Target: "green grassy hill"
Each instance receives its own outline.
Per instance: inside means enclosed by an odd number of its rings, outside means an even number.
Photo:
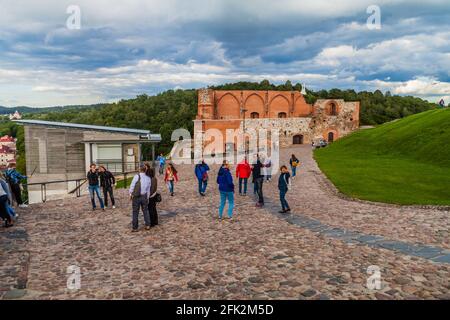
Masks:
[[[315,157],[321,169],[338,188],[342,192],[353,197],[373,201],[402,204],[425,204],[450,205],[450,109],[442,109],[428,111],[385,124],[373,129],[363,130],[354,133],[334,143],[327,148],[315,151]]]

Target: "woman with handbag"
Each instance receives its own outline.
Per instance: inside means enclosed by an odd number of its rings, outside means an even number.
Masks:
[[[287,213],[291,211],[291,210],[288,203],[285,198],[286,194],[290,188],[291,187],[290,180],[290,175],[288,170],[286,166],[283,165],[280,169],[281,171],[278,182],[278,187],[280,196],[280,200],[282,208],[282,210],[278,212],[281,213]]]
[[[290,160],[290,164],[292,172],[292,177],[293,179],[296,175],[296,173],[297,167],[298,167],[300,163],[297,157],[296,157],[293,153]]]
[[[161,196],[157,191],[157,179],[155,176],[155,169],[151,168],[149,164],[146,164],[147,169],[146,172],[147,175],[151,180],[150,194],[148,204],[148,208],[150,219],[150,227],[154,227],[154,226],[158,225],[158,219],[156,203],[161,201]]]

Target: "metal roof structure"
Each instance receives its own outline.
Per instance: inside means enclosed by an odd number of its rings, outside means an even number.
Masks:
[[[91,125],[71,123],[62,122],[58,122],[38,120],[15,120],[14,122],[24,125],[33,125],[51,127],[69,128],[74,129],[94,131],[111,132],[127,134],[132,134],[137,135],[146,136],[147,140],[154,142],[161,142],[161,134],[153,134],[148,130],[136,129],[113,127]]]

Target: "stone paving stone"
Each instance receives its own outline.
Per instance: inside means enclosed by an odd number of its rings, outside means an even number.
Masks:
[[[170,197],[160,177],[159,185],[163,200],[158,206],[160,213],[160,225],[148,231],[143,231],[143,219],[140,215],[140,232],[130,233],[131,209],[126,192],[116,189],[117,209],[91,212],[88,197],[69,198],[62,201],[36,205],[28,209],[19,209],[19,223],[12,229],[0,229],[0,298],[5,298],[6,293],[12,290],[23,290],[24,295],[18,299],[374,299],[445,298],[449,291],[450,264],[407,255],[377,246],[378,242],[389,241],[448,249],[448,212],[430,209],[400,208],[345,200],[332,193],[325,185],[323,178],[311,156],[310,147],[286,151],[280,162],[286,163],[287,154],[295,152],[302,162],[293,190],[288,192],[287,199],[294,211],[289,215],[272,214],[279,210],[276,175],[271,183],[263,183],[268,206],[256,210],[254,196],[236,197],[236,213],[233,221],[218,221],[217,216],[219,194],[215,182],[218,166],[212,166],[206,198],[199,196],[195,190],[196,183],[191,165],[177,166],[181,180],[175,187],[175,197]],[[367,268],[372,265],[380,266],[383,286],[381,291],[366,289]],[[67,290],[67,268],[70,264],[81,268],[81,290]],[[323,234],[334,228],[346,231],[338,232],[339,238],[328,237]]]

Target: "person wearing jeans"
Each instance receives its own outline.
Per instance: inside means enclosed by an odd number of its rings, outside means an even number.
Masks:
[[[247,193],[247,189],[248,179],[250,176],[251,172],[251,168],[248,162],[247,163],[247,158],[243,158],[245,159],[237,165],[236,170],[236,176],[239,180],[239,195],[246,195]]]
[[[104,210],[104,204],[102,199],[100,195],[99,175],[95,164],[91,164],[90,169],[91,170],[87,173],[88,187],[88,188],[90,195],[92,206],[93,211],[95,211],[96,207],[95,196],[96,195],[99,201],[101,209]]]
[[[4,179],[3,174],[0,173],[0,217],[4,222],[5,227],[9,227],[13,226],[13,217],[9,214],[8,209],[8,202],[12,204],[12,196],[9,187],[7,183]]]
[[[199,193],[201,196],[205,196],[208,180],[208,172],[210,169],[208,165],[203,161],[200,161],[195,167],[195,174],[197,178],[198,182],[198,189]]]
[[[294,154],[291,155],[290,164],[292,172],[292,177],[293,179],[296,175],[296,171],[299,164],[299,161]]]
[[[290,186],[290,175],[286,166],[283,166],[280,168],[281,172],[278,182],[278,187],[280,196],[280,200],[282,208],[282,210],[278,212],[280,213],[287,213],[291,211],[291,210],[288,203],[285,198]]]
[[[129,191],[130,199],[132,202],[132,232],[137,232],[139,223],[138,218],[140,209],[142,209],[144,217],[145,226],[145,230],[150,230],[151,223],[149,214],[148,205],[151,189],[151,179],[146,173],[147,169],[144,165],[140,167],[140,172],[133,179]]]
[[[167,167],[164,180],[167,183],[171,196],[175,195],[174,194],[174,183],[177,182],[178,182],[178,178],[177,171],[173,165],[171,162]]]
[[[232,219],[233,215],[234,203],[234,187],[233,180],[232,176],[230,172],[229,165],[226,160],[223,163],[223,164],[218,173],[217,182],[219,186],[220,196],[219,219],[222,219],[223,213],[224,208],[226,204],[226,201],[228,201],[228,219]]]

